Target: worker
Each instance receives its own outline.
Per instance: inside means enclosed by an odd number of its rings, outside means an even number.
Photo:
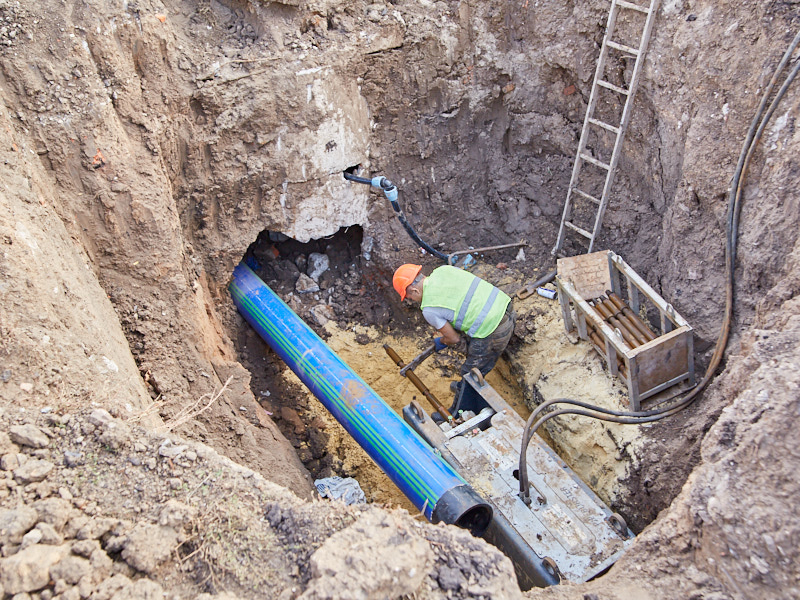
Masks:
[[[514,329],[516,318],[509,296],[491,284],[468,272],[452,266],[442,266],[435,269],[427,277],[421,273],[421,265],[404,264],[395,271],[393,278],[393,286],[403,300],[407,299],[420,305],[423,316],[441,335],[433,339],[437,351],[460,344],[462,333],[466,338],[466,359],[460,370],[461,377],[476,367],[485,376],[495,365],[500,355],[508,344]],[[454,381],[451,387],[458,398],[459,386]]]

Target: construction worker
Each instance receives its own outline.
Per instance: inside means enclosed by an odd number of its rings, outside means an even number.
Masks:
[[[467,357],[460,370],[462,376],[477,367],[484,376],[494,367],[500,355],[508,344],[514,329],[516,318],[509,296],[491,284],[468,272],[452,266],[442,266],[435,269],[427,277],[421,273],[421,265],[404,264],[395,271],[393,278],[393,286],[403,300],[407,299],[420,305],[424,317],[441,335],[433,339],[437,351],[460,343],[462,333],[466,337]],[[458,396],[458,388],[451,383],[451,387]]]

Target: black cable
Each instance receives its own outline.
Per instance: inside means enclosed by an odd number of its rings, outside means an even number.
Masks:
[[[530,492],[528,483],[526,451],[532,437],[541,425],[550,419],[565,414],[575,414],[623,424],[637,424],[651,422],[671,416],[689,406],[712,379],[720,363],[728,341],[733,313],[734,286],[735,280],[734,272],[739,219],[743,189],[742,181],[753,154],[766,126],[784,95],[800,69],[799,59],[765,112],[766,104],[779,77],[800,42],[799,31],[776,68],[763,96],[750,127],[731,183],[726,232],[726,302],[724,319],[712,358],[701,382],[684,397],[674,404],[656,409],[631,412],[611,410],[575,400],[562,398],[546,401],[533,412],[527,421],[523,433],[520,455],[519,471],[520,495],[526,504],[530,504]],[[557,410],[533,422],[547,408],[556,403],[577,405],[588,410],[566,409]]]
[[[738,232],[738,213],[737,206],[739,202],[741,186],[739,184],[739,179],[744,172],[752,154],[752,150],[758,142],[764,127],[769,120],[776,105],[774,101],[770,107],[769,114],[762,120],[759,128],[759,121],[764,112],[768,99],[780,75],[800,42],[800,32],[799,30],[775,70],[771,79],[765,89],[754,119],[750,127],[743,147],[731,185],[728,220],[732,225],[732,238],[736,239]],[[797,64],[789,76],[779,92],[775,100],[779,100],[785,93],[786,89],[796,74]],[[735,245],[730,248],[732,261],[735,265],[736,251]]]
[[[364,184],[371,185],[372,182],[371,179],[357,176],[345,171],[343,174],[344,178],[348,180]]]
[[[391,201],[392,206],[395,211],[396,216],[411,238],[422,248],[433,255],[449,264],[448,259],[448,255],[434,248],[422,240],[413,228],[408,222],[404,214],[397,201]]]
[[[449,264],[449,256],[441,251],[435,249],[424,241],[420,237],[408,221],[395,195],[395,200],[389,200],[397,218],[412,239],[420,247],[426,251]],[[362,184],[372,185],[372,179],[357,176],[345,171],[343,175],[345,179]],[[385,194],[392,191],[395,186],[387,178],[381,178],[381,185]]]

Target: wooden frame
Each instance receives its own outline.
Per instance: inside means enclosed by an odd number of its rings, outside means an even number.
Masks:
[[[580,338],[589,341],[604,358],[611,374],[620,377],[627,385],[632,410],[639,411],[643,400],[683,382],[693,387],[695,381],[693,347],[693,330],[685,320],[662,298],[619,256],[611,250],[558,259],[558,274],[555,281],[566,331],[570,333],[576,330]],[[625,284],[631,310],[638,314],[644,297],[659,311],[660,321],[656,339],[635,348],[629,346],[618,331],[609,326],[587,301],[600,296],[609,289],[621,296],[623,280]],[[589,337],[587,322],[598,334],[603,342],[600,346]],[[620,360],[625,364],[620,369]]]

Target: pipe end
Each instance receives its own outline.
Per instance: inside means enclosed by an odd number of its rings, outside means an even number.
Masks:
[[[491,522],[493,515],[493,508],[487,503],[468,485],[462,485],[447,490],[439,499],[433,509],[431,522],[435,524],[441,522],[454,525],[469,530],[471,534],[477,537],[482,536]]]

